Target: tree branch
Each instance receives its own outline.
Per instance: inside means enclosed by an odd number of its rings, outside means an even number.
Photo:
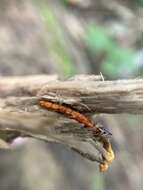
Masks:
[[[85,148],[85,142],[90,144],[93,144],[102,156],[106,154],[106,150],[103,150],[102,144],[98,145],[93,142],[91,143],[92,137],[92,131],[85,129],[82,125],[71,119],[66,118],[64,115],[49,111],[40,107],[39,104],[39,100],[44,99],[63,104],[65,104],[81,112],[93,114],[96,113],[122,113],[143,114],[143,79],[126,80],[108,81],[104,81],[102,76],[94,76],[80,75],[65,81],[59,80],[57,76],[46,76],[7,77],[0,77],[0,82],[0,134],[5,131],[19,131],[22,135],[31,136],[39,139],[66,144],[70,147],[83,155],[87,155],[88,159],[97,161],[101,163],[102,161],[101,156],[98,158],[93,155],[94,151],[86,154],[81,147]],[[82,147],[81,143],[84,144]]]
[[[143,114],[143,79],[120,80],[112,81],[104,81],[101,76],[87,75],[80,75],[68,80],[64,81],[58,80],[58,77],[56,75],[52,76],[35,76],[27,77],[29,76],[21,77],[0,77],[0,97],[5,99],[1,100],[1,104],[5,104],[8,105],[11,101],[9,97],[13,96],[13,105],[11,105],[14,109],[17,107],[24,109],[21,106],[26,103],[28,106],[32,105],[33,99],[37,100],[41,97],[44,97],[50,100],[67,104],[75,108],[80,111],[88,113],[122,113]],[[27,99],[23,100],[23,97],[28,97]]]

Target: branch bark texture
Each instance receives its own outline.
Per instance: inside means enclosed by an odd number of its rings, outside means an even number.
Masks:
[[[18,126],[15,128],[19,128],[19,123],[29,129],[29,126],[33,126],[34,129],[43,126],[51,125],[61,125],[60,123],[66,122],[73,123],[73,122],[61,115],[42,109],[38,106],[38,101],[42,98],[70,106],[81,112],[90,114],[107,113],[115,114],[116,113],[120,113],[143,114],[143,79],[122,80],[110,81],[104,81],[101,76],[87,75],[82,75],[76,76],[71,79],[67,80],[59,80],[56,75],[47,76],[44,75],[40,76],[35,76],[13,77],[0,77],[0,124],[2,127],[4,118],[7,125],[15,125],[17,121]]]
[[[67,118],[63,115],[43,109],[39,105],[39,100],[44,99],[63,104],[65,104],[81,112],[90,114],[107,113],[113,114],[120,113],[143,114],[143,79],[122,80],[110,81],[104,81],[102,76],[86,75],[79,75],[67,80],[59,80],[56,75],[50,76],[41,75],[43,76],[7,77],[0,77],[0,130],[4,131],[8,129],[11,130],[19,131],[25,135],[33,136],[43,140],[58,142],[68,145],[74,149],[78,149],[76,142],[85,142],[91,135],[89,131],[75,121]],[[97,149],[101,151],[103,156],[103,148],[95,145]],[[80,146],[80,153],[81,151],[81,144]],[[97,160],[101,159],[94,159]]]

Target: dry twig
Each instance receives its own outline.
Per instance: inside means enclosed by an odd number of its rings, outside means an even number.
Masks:
[[[38,102],[43,98],[53,102],[56,102],[67,105],[83,113],[87,113],[91,114],[98,113],[128,113],[139,114],[143,113],[143,79],[126,80],[108,81],[103,81],[101,76],[93,76],[81,75],[65,81],[58,80],[57,76],[35,76],[27,77],[29,76],[21,77],[0,77],[0,126],[1,134],[5,131],[9,132],[14,131],[18,131],[23,135],[32,136],[43,140],[61,143],[65,144],[81,153],[82,155],[86,152],[81,150],[85,146],[85,142],[90,144],[92,133],[76,122],[67,118],[63,115],[43,109],[39,106]],[[103,163],[103,159],[96,156],[92,152],[86,154],[89,159]],[[102,157],[104,154],[102,144],[97,145],[98,139],[94,141],[94,145],[101,154]]]

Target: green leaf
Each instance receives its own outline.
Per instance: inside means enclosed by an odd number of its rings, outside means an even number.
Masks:
[[[95,26],[96,25],[93,25],[89,26],[85,34],[85,41],[88,47],[92,49],[90,50],[97,51],[106,51],[111,48],[112,48],[113,44],[112,40],[107,31],[105,30],[101,27]]]

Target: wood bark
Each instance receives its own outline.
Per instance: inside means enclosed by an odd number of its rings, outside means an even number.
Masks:
[[[143,114],[143,79],[118,80],[114,81],[105,81],[101,75],[97,76],[91,75],[82,75],[76,76],[67,80],[61,80],[55,75],[47,76],[43,75],[41,76],[6,77],[0,77],[0,82],[0,134],[7,130],[18,131],[22,134],[47,141],[62,143],[67,145],[83,154],[81,147],[85,147],[85,143],[90,135],[90,131],[86,129],[80,124],[75,121],[55,112],[49,111],[39,106],[39,100],[43,99],[48,100],[69,106],[85,114],[93,114],[108,113],[113,114],[118,113]],[[103,148],[97,144],[95,146],[98,151],[104,153]],[[95,158],[95,160],[100,162],[100,159]],[[88,154],[87,157],[91,157]]]

